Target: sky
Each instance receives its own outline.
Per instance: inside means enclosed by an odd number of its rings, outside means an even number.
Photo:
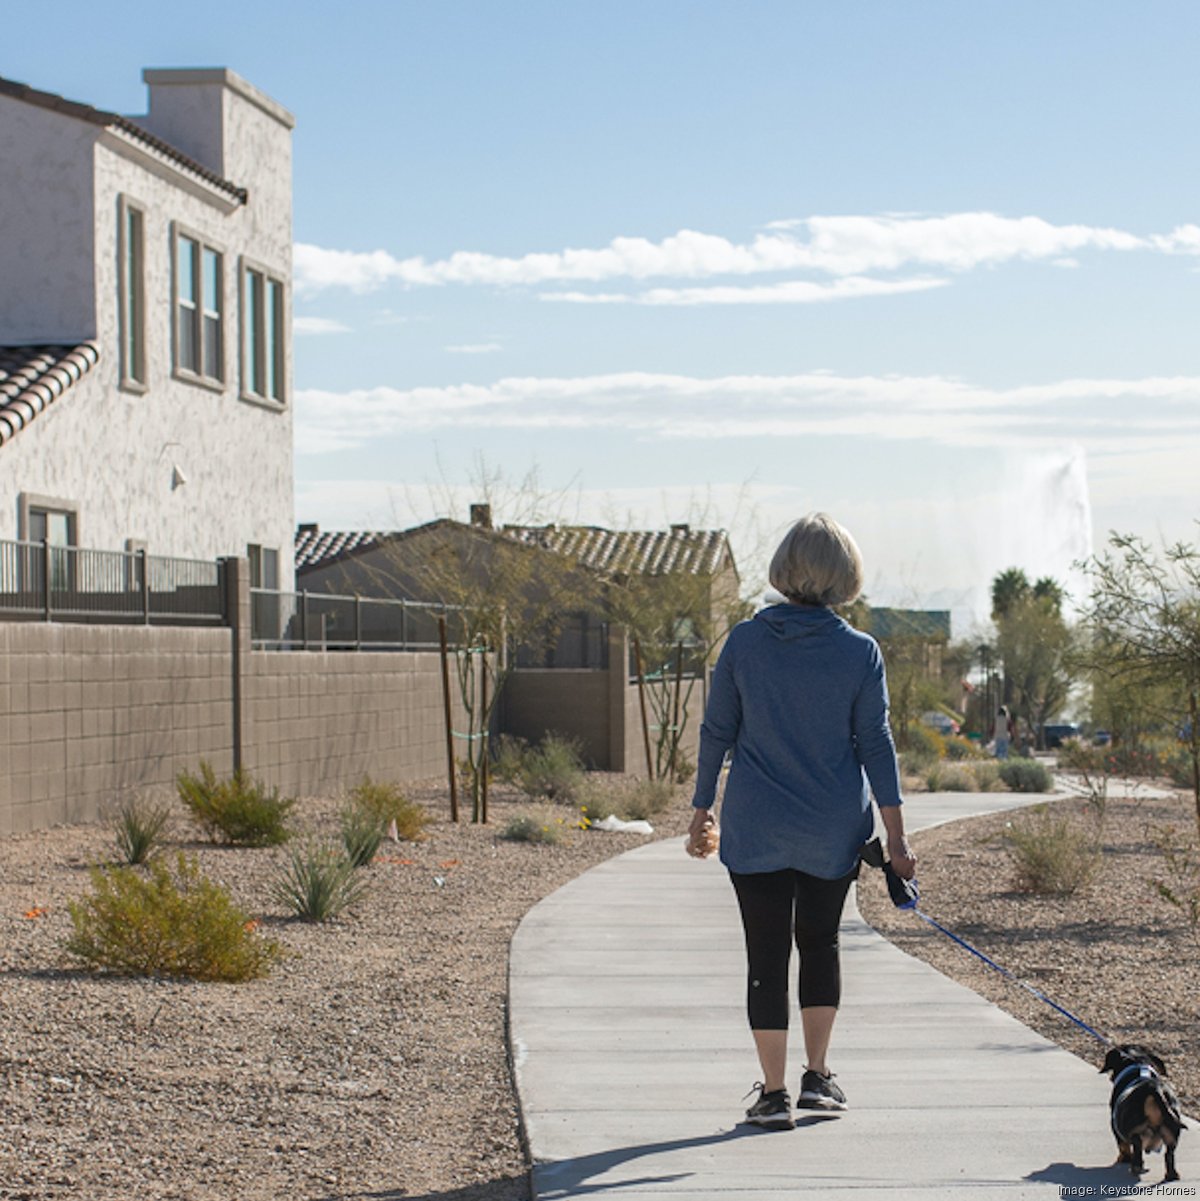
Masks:
[[[748,586],[791,520],[814,509],[833,513],[862,546],[872,602],[952,608],[957,636],[986,616],[989,579],[1010,565],[1084,589],[1076,564],[1119,529],[1159,541],[1200,537],[1200,72],[1200,6],[1190,0],[810,3],[805,0],[568,0],[294,3],[212,0],[200,7],[115,1],[105,5],[56,3],[56,24],[89,36],[48,38],[37,6],[5,4],[0,75],[131,115],[146,111],[143,66],[229,66],[296,114],[294,143],[296,518],[329,529],[400,528],[495,492],[543,497],[542,518],[624,526],[684,521],[728,528]]]

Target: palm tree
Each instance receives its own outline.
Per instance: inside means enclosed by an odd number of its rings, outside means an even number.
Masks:
[[[1020,568],[1010,567],[996,576],[992,583],[992,619],[996,620],[1002,617],[1030,593],[1030,584],[1024,571]]]

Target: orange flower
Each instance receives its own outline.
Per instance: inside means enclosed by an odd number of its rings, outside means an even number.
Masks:
[[[25,912],[22,916],[28,920],[34,920],[40,918],[48,913],[48,909],[43,907],[34,907]]]
[[[460,864],[459,859],[451,859],[439,862],[439,867],[446,869],[451,868]]]
[[[260,926],[260,921],[256,919],[251,919],[244,924],[244,930],[249,933],[256,931]]]

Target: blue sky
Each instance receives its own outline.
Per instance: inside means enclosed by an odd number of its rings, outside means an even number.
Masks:
[[[295,143],[297,518],[343,529],[408,524],[450,499],[466,504],[481,460],[517,479],[535,465],[547,490],[568,489],[564,517],[616,523],[695,519],[732,527],[749,562],[793,516],[820,507],[845,520],[863,545],[873,600],[953,605],[960,624],[980,608],[989,575],[1011,563],[1060,576],[1111,527],[1194,539],[1200,454],[1200,138],[1200,7],[1192,3],[1078,3],[534,2],[149,5],[116,2],[98,27],[94,5],[56,4],[56,24],[90,36],[46,39],[44,14],[23,5],[6,12],[0,74],[126,113],[144,111],[143,65],[229,65],[297,115]]]

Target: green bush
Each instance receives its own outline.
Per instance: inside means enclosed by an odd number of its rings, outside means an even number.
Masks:
[[[945,741],[940,734],[919,722],[914,722],[909,725],[901,748],[904,754],[906,764],[915,771],[919,772],[929,765],[945,756]]]
[[[147,873],[132,867],[92,868],[92,893],[68,907],[74,931],[64,948],[92,970],[107,970],[118,974],[235,982],[265,976],[280,953],[279,945],[254,933],[255,925],[234,903],[226,890],[201,875],[196,862],[179,855],[174,877],[162,860],[152,862]]]
[[[563,831],[563,821],[544,814],[540,815],[517,815],[509,820],[500,836],[505,840],[529,843],[537,845],[557,845],[562,841]]]
[[[1005,790],[999,764],[990,759],[983,759],[966,764],[974,777],[977,790],[981,792],[996,792]]]
[[[675,774],[675,782],[681,784],[686,784],[694,778],[696,767],[695,763],[681,747],[676,753]]]
[[[494,778],[502,782],[513,785],[519,785],[528,744],[524,739],[508,734],[503,734],[491,742],[492,759],[490,769]]]
[[[293,850],[287,863],[271,884],[271,896],[294,915],[308,922],[325,922],[335,917],[362,897],[367,887],[362,878],[355,873],[355,866],[338,848],[322,846],[311,842]]]
[[[386,835],[394,820],[398,838],[407,841],[418,841],[427,837],[426,828],[432,819],[422,806],[406,797],[396,784],[373,781],[366,775],[361,782],[350,791],[348,807],[359,812],[369,818],[379,820]]]
[[[1070,895],[1090,882],[1100,867],[1100,853],[1092,838],[1084,831],[1063,818],[1053,815],[1045,804],[1014,817],[1001,838],[1016,872],[1016,886],[1019,890],[1042,895]]]
[[[1021,793],[1034,793],[1050,791],[1053,785],[1052,776],[1045,766],[1036,760],[1016,758],[998,762],[998,766],[1000,778],[1010,791]]]
[[[177,788],[183,803],[211,841],[243,846],[261,847],[282,844],[291,836],[284,822],[295,804],[295,798],[281,798],[277,788],[267,792],[264,786],[239,770],[226,780],[217,780],[211,765],[202,761],[198,777],[182,771],[177,778]]]
[[[981,749],[967,738],[955,735],[943,739],[945,756],[950,761],[979,760],[985,757]]]
[[[123,862],[132,865],[144,864],[160,848],[171,817],[171,811],[166,803],[138,796],[124,800],[119,806],[113,820],[114,837]]]
[[[638,780],[636,784],[620,804],[621,810],[627,820],[647,820],[664,812],[675,797],[675,788],[668,780]]]
[[[521,789],[532,798],[543,797],[556,802],[576,804],[585,776],[578,741],[555,734],[548,734],[536,748],[525,755],[520,780]]]
[[[590,823],[601,821],[610,816],[619,815],[621,800],[619,793],[601,772],[586,777],[577,795],[582,815]]]

